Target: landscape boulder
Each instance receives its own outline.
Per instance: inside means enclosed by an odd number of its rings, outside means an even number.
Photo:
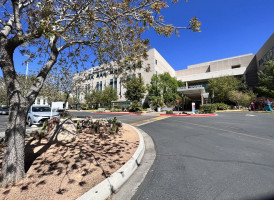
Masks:
[[[77,135],[77,131],[75,126],[72,120],[70,119],[68,119],[55,126],[49,134],[49,136],[52,140],[52,141],[57,143],[66,144],[72,142],[76,139]]]

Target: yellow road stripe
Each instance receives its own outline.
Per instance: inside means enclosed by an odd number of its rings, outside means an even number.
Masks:
[[[233,131],[219,128],[217,128],[205,125],[198,124],[187,122],[183,122],[185,123],[197,126],[208,128],[221,131],[227,132],[240,135],[250,137],[259,139],[264,140],[265,140],[269,141],[274,142],[274,140],[272,139],[265,138],[257,136],[247,134]]]
[[[135,126],[145,123],[154,121],[166,118],[169,116],[160,116],[158,117],[152,118],[140,121],[131,123],[130,125]]]

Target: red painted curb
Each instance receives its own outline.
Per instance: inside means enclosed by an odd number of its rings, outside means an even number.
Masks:
[[[92,112],[96,114],[96,113],[101,114],[118,114],[131,115],[141,115],[141,113],[127,113],[113,112]]]
[[[210,116],[214,116],[218,115],[215,113],[213,114],[207,114],[193,115],[183,115],[169,114],[159,114],[162,116],[168,116],[183,117],[205,117]]]

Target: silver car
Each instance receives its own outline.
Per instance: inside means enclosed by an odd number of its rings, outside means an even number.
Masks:
[[[44,123],[44,121],[45,121],[51,118],[52,115],[52,118],[56,118],[60,119],[60,116],[58,112],[52,112],[51,114],[51,108],[47,106],[31,106],[28,113],[27,118],[27,122],[28,126],[35,125],[40,125]]]
[[[4,115],[8,115],[9,113],[9,109],[7,107],[4,107],[0,108],[0,114]]]

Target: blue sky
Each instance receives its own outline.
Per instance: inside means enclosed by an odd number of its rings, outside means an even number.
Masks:
[[[163,9],[163,14],[166,22],[171,23],[177,26],[186,26],[192,17],[197,16],[202,23],[201,28],[202,32],[193,32],[189,30],[180,30],[180,37],[174,35],[169,38],[157,35],[153,30],[149,31],[144,34],[144,38],[150,39],[152,48],[156,48],[159,52],[175,70],[185,69],[189,65],[250,53],[256,53],[259,49],[274,31],[274,0],[189,0],[186,4],[185,0],[181,0],[178,4],[171,4],[169,8]],[[22,61],[27,58],[22,58],[20,54],[16,52],[14,61],[17,70],[22,73],[25,73],[26,66],[22,65]],[[30,63],[28,69],[33,69],[36,64]]]
[[[165,9],[163,12],[166,21],[178,26],[186,25],[189,19],[196,15],[202,23],[201,30],[203,31],[199,33],[194,33],[189,30],[180,30],[180,37],[174,36],[167,38],[159,36],[151,31],[144,35],[150,39],[152,47],[157,49],[160,53],[175,70],[185,69],[189,65],[235,56],[251,53],[255,54],[264,43],[271,35],[274,31],[274,0],[189,0],[187,3],[182,0],[180,2]]]

